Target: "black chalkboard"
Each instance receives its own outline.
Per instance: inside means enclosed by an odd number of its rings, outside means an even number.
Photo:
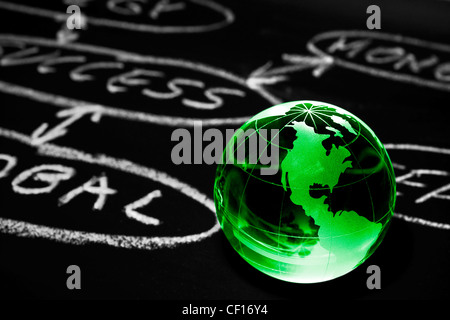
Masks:
[[[258,300],[303,299],[314,297],[361,299],[449,299],[450,201],[450,111],[450,2],[434,0],[366,1],[223,0],[63,1],[19,1],[0,1],[0,290],[2,297],[25,298],[195,300]],[[230,246],[216,221],[213,199],[215,164],[175,165],[171,159],[172,132],[179,127],[193,132],[195,122],[206,128],[235,129],[254,114],[277,103],[301,99],[324,101],[343,107],[364,120],[386,146],[396,171],[398,195],[394,219],[382,245],[363,265],[339,279],[312,285],[291,284],[267,277],[246,264]],[[85,24],[81,30],[67,28],[68,5],[79,5]],[[381,30],[368,30],[366,7],[376,4],[381,10]],[[368,265],[380,266],[382,289],[369,290],[366,285]],[[66,285],[69,265],[79,266],[82,277],[80,290],[69,290]],[[181,315],[182,302],[173,312]]]

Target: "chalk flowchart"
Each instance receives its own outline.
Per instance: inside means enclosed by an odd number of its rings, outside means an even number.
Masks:
[[[247,82],[254,87],[281,82],[289,79],[289,74],[312,68],[314,77],[319,77],[332,67],[339,67],[363,73],[371,76],[444,91],[450,91],[450,45],[427,41],[405,36],[373,31],[357,30],[341,30],[321,33],[314,36],[307,42],[306,46],[311,56],[294,53],[290,54],[286,53],[281,56],[288,65],[278,67],[274,67],[270,61],[253,72]]]
[[[434,201],[439,202],[443,202],[450,201],[450,195],[448,194],[450,190],[450,170],[447,168],[435,167],[431,162],[425,167],[419,167],[409,166],[402,163],[392,163],[397,172],[396,176],[398,203],[405,201],[412,201],[409,205],[416,208],[414,215],[406,214],[402,212],[396,212],[394,217],[398,218],[407,222],[443,230],[450,230],[450,220],[445,216],[439,221],[428,219],[424,213],[430,212],[419,206],[425,205]],[[424,145],[410,144],[400,144],[388,143],[384,145],[390,153],[399,152],[409,155],[408,159],[415,159],[414,155],[421,154],[427,155],[427,160],[433,155],[446,158],[450,157],[450,149]],[[418,197],[415,198],[408,195],[409,190],[418,190]]]
[[[282,99],[271,93],[270,86],[290,79],[291,74],[310,69],[315,77],[324,76],[332,67],[341,67],[371,76],[442,91],[450,91],[450,45],[381,32],[358,30],[325,31],[314,36],[305,45],[310,54],[284,53],[282,59],[286,65],[276,67],[270,61],[247,75],[237,75],[229,71],[199,62],[178,58],[138,54],[121,50],[80,43],[71,43],[71,35],[60,34],[60,39],[48,39],[16,34],[0,34],[0,70],[11,70],[20,67],[41,76],[45,85],[45,76],[59,74],[74,83],[94,83],[103,87],[99,100],[91,101],[61,94],[49,88],[35,87],[0,79],[0,92],[38,101],[58,108],[56,115],[62,121],[52,128],[45,121],[29,135],[0,127],[0,138],[11,140],[35,149],[38,155],[95,165],[147,179],[172,189],[193,200],[215,216],[214,201],[190,185],[161,171],[132,162],[103,154],[95,155],[69,147],[53,144],[54,140],[67,134],[71,125],[84,117],[89,117],[92,122],[100,123],[102,116],[173,127],[188,126],[201,122],[203,126],[238,125],[248,120],[251,116],[221,117],[209,117],[210,112],[229,107],[228,99],[256,99],[263,106],[281,103]],[[101,18],[86,14],[87,25],[140,32],[165,34],[210,32],[221,29],[233,23],[235,19],[233,12],[217,2],[206,0],[155,1],[141,0],[136,1],[110,0],[104,3],[112,18]],[[175,247],[205,240],[221,229],[217,221],[207,230],[191,235],[161,237],[105,234],[59,228],[0,217],[0,232],[25,238],[42,238],[75,245],[98,243],[120,248],[150,250]],[[11,182],[13,191],[24,196],[52,192],[59,182],[71,179],[74,174],[72,168],[57,164],[37,166],[15,177]],[[410,169],[402,164],[394,163],[395,168],[407,172],[397,177],[397,184],[427,191],[413,202],[417,205],[430,201],[449,201],[450,183],[429,190],[426,181],[417,181],[429,175],[446,179],[450,176],[450,171],[428,168]],[[194,117],[146,112],[117,105],[110,105],[101,101],[102,95],[116,96],[125,94],[155,101],[176,101],[188,110],[203,111],[206,117]],[[67,204],[83,192],[98,193],[98,198],[92,209],[101,211],[108,197],[117,191],[108,187],[106,177],[97,176],[59,198],[59,205]],[[123,212],[126,217],[147,226],[157,227],[162,223],[159,219],[142,214],[138,210],[165,196],[161,189],[156,189],[123,207]],[[213,12],[217,21],[187,25],[165,25],[161,22],[164,15],[181,14],[189,18],[189,13],[197,8]],[[68,14],[0,0],[0,9],[64,22]],[[404,152],[418,152],[450,156],[450,149],[416,145],[387,143],[386,149]],[[410,223],[443,230],[450,230],[450,224],[445,221],[436,221],[401,212],[393,215],[397,218]],[[1,149],[0,158],[0,182],[4,181],[17,164],[17,158]],[[31,189],[22,188],[20,183],[33,176],[35,180],[47,183],[47,188]],[[148,23],[132,23],[129,17],[148,17]],[[189,89],[202,92],[203,100],[189,96]],[[154,88],[152,84],[159,81],[165,84],[165,90]],[[80,6],[89,7],[89,0],[79,0]],[[212,86],[207,79],[214,79]]]
[[[313,68],[313,74],[318,77],[322,75],[331,67],[338,66],[362,72],[370,75],[446,91],[450,91],[450,62],[445,58],[450,56],[450,46],[416,39],[376,32],[356,31],[333,31],[317,35],[308,42],[307,48],[317,56],[304,56],[296,54],[284,54],[282,58],[291,65],[273,68],[270,62],[252,72],[248,77],[241,77],[224,70],[196,62],[171,58],[139,55],[118,50],[82,44],[59,43],[53,40],[15,35],[0,35],[0,44],[3,49],[11,47],[17,50],[1,56],[0,67],[10,67],[37,64],[37,72],[43,75],[56,72],[58,66],[70,64],[76,65],[69,73],[70,80],[77,82],[95,81],[94,73],[100,70],[118,70],[118,74],[105,80],[105,87],[108,94],[123,93],[134,87],[142,87],[141,95],[151,99],[165,100],[182,97],[184,93],[183,87],[202,89],[208,102],[195,100],[185,97],[180,102],[188,108],[212,110],[222,107],[227,96],[247,98],[250,91],[272,105],[282,101],[265,88],[268,85],[287,80],[291,73]],[[27,87],[0,80],[0,91],[25,97],[60,107],[76,107],[95,104],[102,108],[102,113],[107,116],[172,126],[192,126],[195,121],[202,121],[203,125],[239,124],[246,121],[250,116],[231,118],[196,118],[180,117],[139,112],[103,105],[97,102],[85,101]],[[164,71],[151,69],[148,65],[156,66],[173,67],[220,78],[229,83],[225,86],[208,88],[200,74],[192,78],[176,77],[166,80],[169,92],[159,92],[146,87],[152,80],[166,78]],[[113,61],[89,62],[87,54],[106,56]],[[418,58],[414,53],[414,48],[421,48],[428,51],[424,58]],[[389,41],[393,46],[377,46],[377,40]],[[127,63],[145,64],[145,67],[134,68],[128,67]],[[51,48],[55,51],[42,53],[41,48]],[[73,51],[69,54],[61,53],[61,49]]]
[[[182,236],[160,237],[150,237],[89,232],[51,227],[17,220],[0,217],[0,232],[6,234],[29,238],[42,238],[74,245],[84,245],[88,243],[94,243],[129,249],[153,250],[167,248],[174,248],[180,245],[198,242],[206,239],[221,229],[218,221],[214,218],[215,224],[209,229],[199,233]],[[208,209],[215,218],[215,209],[213,200],[189,185],[161,171],[134,163],[128,160],[115,158],[102,154],[93,155],[76,149],[61,146],[47,142],[37,145],[33,141],[32,137],[12,130],[0,128],[0,138],[14,141],[36,149],[38,155],[56,159],[70,160],[104,167],[151,180],[173,189],[194,200]],[[14,192],[25,195],[37,195],[51,192],[62,181],[71,179],[75,172],[69,167],[56,164],[37,166],[20,174],[13,179],[11,183]],[[154,190],[145,196],[125,206],[124,211],[127,217],[146,225],[158,226],[161,222],[157,219],[140,213],[136,210],[147,205],[154,199],[162,196],[161,190]],[[94,190],[99,196],[93,207],[94,210],[100,210],[105,203],[107,195],[114,194],[114,190],[105,185],[94,186],[103,177],[95,177],[93,181],[89,181],[79,188],[75,189],[59,199],[62,204],[68,202],[74,197],[81,193],[86,186],[102,190]],[[436,175],[448,178],[450,173],[442,170],[422,169],[414,169],[401,176],[397,177],[397,182],[410,187],[425,188],[427,183],[410,180],[430,175]],[[389,143],[385,145],[388,150],[411,152],[431,153],[450,157],[450,149],[410,144],[393,144]],[[393,217],[412,223],[442,230],[450,230],[450,224],[446,222],[440,222],[396,212]],[[414,202],[421,203],[432,199],[450,201],[450,195],[443,194],[450,189],[450,182],[429,192]],[[0,181],[5,179],[17,164],[17,160],[13,155],[2,153],[0,157]],[[39,180],[48,183],[47,187],[35,188],[21,188],[20,184],[34,175],[34,180]],[[406,166],[394,163],[394,167],[407,170]],[[51,169],[53,173],[44,172]]]
[[[59,146],[48,142],[36,145],[30,136],[11,130],[0,128],[0,138],[10,140],[34,148],[38,155],[56,159],[61,159],[99,166],[146,179],[172,189],[193,200],[206,209],[211,215],[214,222],[210,228],[202,232],[180,236],[153,237],[125,235],[116,235],[65,229],[47,226],[11,219],[0,217],[0,232],[6,234],[29,238],[43,238],[59,242],[76,245],[83,245],[89,243],[95,243],[128,249],[137,249],[150,250],[166,248],[174,248],[180,245],[202,241],[220,230],[220,226],[215,216],[215,208],[213,200],[190,185],[161,171],[132,162],[126,159],[121,159],[102,154],[95,155],[71,148]],[[14,192],[24,195],[38,195],[52,192],[60,182],[71,179],[75,173],[72,168],[57,164],[50,165],[39,165],[21,173],[14,178],[11,183]],[[60,198],[60,206],[70,201],[84,191],[99,195],[94,205],[93,210],[101,210],[108,196],[117,192],[106,185],[106,177],[99,176],[94,178]],[[156,198],[163,196],[160,190],[156,189],[145,196],[125,206],[123,211],[128,218],[133,219],[143,224],[156,226],[161,223],[158,219],[140,213],[136,210],[147,205]],[[17,164],[17,158],[13,155],[5,154],[3,149],[0,159],[2,165],[0,169],[0,179],[6,179]],[[47,183],[46,187],[23,188],[20,183],[32,177],[36,180]]]
[[[46,75],[57,73],[60,68],[70,66],[71,70],[62,75],[72,82],[85,83],[103,81],[103,91],[98,94],[100,101],[88,101],[79,99],[76,95],[72,97],[64,96],[56,92],[50,92],[55,89],[50,85],[45,91],[2,80],[0,80],[0,92],[20,96],[61,108],[76,108],[93,105],[102,110],[97,112],[104,116],[168,126],[192,126],[200,120],[204,126],[240,124],[248,120],[250,116],[215,118],[208,117],[202,118],[181,117],[131,110],[127,107],[118,107],[101,103],[101,98],[106,95],[126,94],[135,89],[140,89],[138,96],[134,90],[130,95],[130,103],[138,97],[161,102],[179,99],[181,105],[189,109],[203,110],[207,113],[222,108],[233,107],[226,104],[229,98],[239,98],[243,104],[245,99],[254,98],[262,105],[270,105],[282,102],[263,87],[249,87],[246,79],[228,71],[201,63],[182,59],[153,56],[145,56],[114,49],[78,43],[59,43],[55,40],[9,34],[0,36],[0,47],[4,53],[0,58],[0,69],[27,66],[31,72],[41,74],[44,80]],[[188,89],[200,91],[205,97],[201,100],[192,98],[186,93]],[[160,91],[151,88],[151,84],[158,81],[164,83],[167,89]],[[205,78],[209,78],[224,84],[211,86],[206,83]],[[102,78],[101,74],[106,71],[115,71],[115,75]],[[181,72],[189,72],[190,77],[176,75]],[[92,56],[103,61],[91,62]],[[141,105],[139,109],[146,109]]]

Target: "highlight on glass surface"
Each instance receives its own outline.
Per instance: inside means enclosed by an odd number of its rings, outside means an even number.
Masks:
[[[386,150],[375,134],[363,121],[344,109],[327,103],[315,101],[293,101],[271,107],[254,116],[240,128],[244,130],[253,129],[256,136],[260,129],[278,129],[276,148],[271,148],[270,152],[278,152],[278,171],[272,175],[262,175],[260,170],[265,164],[247,160],[256,158],[252,152],[258,151],[257,158],[270,150],[249,149],[245,139],[239,144],[234,143],[232,152],[246,155],[239,161],[223,161],[217,168],[214,189],[214,197],[217,216],[226,238],[243,259],[260,271],[275,278],[296,283],[313,283],[327,281],[346,274],[364,262],[373,253],[383,240],[393,215],[396,197],[396,188],[393,167]],[[237,142],[239,137],[232,137]],[[276,142],[272,139],[268,144]]]

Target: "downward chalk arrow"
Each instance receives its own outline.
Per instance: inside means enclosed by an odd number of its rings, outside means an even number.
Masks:
[[[53,128],[48,129],[49,125],[46,123],[41,124],[31,135],[32,143],[34,145],[40,145],[65,135],[68,131],[68,127],[89,113],[91,116],[91,121],[95,122],[99,122],[103,111],[100,106],[84,106],[80,107],[77,107],[61,111],[57,113],[57,117],[62,118],[68,118]]]
[[[332,66],[333,62],[332,58],[328,56],[320,57],[312,57],[293,54],[284,54],[282,57],[284,61],[290,63],[289,65],[277,67],[272,67],[274,63],[268,62],[251,73],[247,80],[247,85],[253,89],[257,89],[264,85],[269,85],[289,80],[288,74],[295,73],[307,69],[313,69],[313,74],[315,77],[319,77]]]

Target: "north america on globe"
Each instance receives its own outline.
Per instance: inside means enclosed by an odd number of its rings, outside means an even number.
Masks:
[[[331,193],[338,182],[340,175],[348,168],[352,168],[352,162],[346,159],[350,156],[350,152],[342,146],[333,146],[329,153],[323,146],[322,142],[330,137],[330,135],[314,133],[314,128],[308,126],[303,122],[293,122],[292,126],[296,131],[297,138],[293,143],[294,147],[288,154],[281,163],[282,175],[282,184],[285,191],[289,185],[292,191],[290,199],[294,204],[302,206],[306,215],[314,219],[314,223],[319,227],[318,233],[319,241],[316,245],[330,252],[330,259],[341,259],[346,262],[342,267],[346,268],[347,264],[355,266],[363,258],[367,251],[377,238],[381,228],[381,224],[372,222],[360,216],[354,211],[347,211],[331,212],[325,202],[326,196],[314,199],[310,194],[310,188],[315,185],[328,186]],[[361,244],[362,250],[357,251],[349,250],[356,242]],[[346,123],[345,127],[351,128],[346,120],[342,119],[341,124]],[[336,234],[349,236],[332,237]],[[334,135],[341,135],[338,130]],[[310,174],[311,170],[315,171],[314,175]],[[357,231],[367,230],[363,233]],[[311,107],[306,104],[306,108]]]
[[[395,204],[395,179],[391,162],[384,147],[373,131],[357,117],[342,108],[326,103],[314,101],[294,101],[268,108],[247,121],[241,128],[254,130],[256,135],[260,129],[279,129],[279,136],[276,141],[279,158],[278,172],[272,176],[262,176],[257,169],[264,164],[234,163],[224,163],[217,167],[214,193],[217,217],[228,240],[241,257],[258,270],[273,277],[290,282],[307,283],[327,281],[344,275],[363,263],[381,243],[388,228]],[[246,147],[245,154],[250,158],[252,149]],[[245,148],[244,143],[236,148]]]

